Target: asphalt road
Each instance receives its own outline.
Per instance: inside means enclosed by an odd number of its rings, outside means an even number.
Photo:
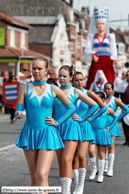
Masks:
[[[30,181],[28,169],[22,149],[17,148],[14,144],[16,140],[25,121],[25,118],[19,120],[14,124],[10,124],[10,122],[9,115],[2,115],[0,112],[0,186],[28,186],[30,185]],[[89,165],[87,168],[87,173],[85,183],[84,194],[129,194],[129,147],[121,145],[124,143],[124,138],[122,128],[121,131],[122,136],[116,140],[116,152],[114,170],[114,176],[112,177],[104,177],[104,183],[98,183],[97,184],[96,179],[92,182],[88,180],[89,174],[90,174]],[[49,175],[49,185],[52,186],[60,186],[60,182],[58,169],[58,165],[57,160],[55,155]],[[72,191],[74,187],[72,183]],[[87,162],[88,160],[88,154],[87,156]],[[121,122],[120,124],[120,129],[121,127]]]

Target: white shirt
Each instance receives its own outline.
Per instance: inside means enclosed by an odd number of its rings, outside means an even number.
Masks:
[[[110,56],[111,60],[117,60],[117,51],[116,46],[115,35],[113,34],[108,34],[110,37],[109,42],[110,40]],[[90,34],[87,38],[86,46],[84,52],[85,50],[85,53],[89,55],[94,55],[92,54],[96,53],[93,49],[93,45],[94,35],[92,34]]]
[[[122,78],[117,77],[114,82],[113,85],[114,83],[114,89],[125,80],[120,79]]]

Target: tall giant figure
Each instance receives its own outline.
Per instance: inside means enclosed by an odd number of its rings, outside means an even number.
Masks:
[[[114,66],[117,60],[117,52],[115,39],[115,35],[109,33],[109,12],[108,8],[104,8],[104,10],[101,10],[97,8],[94,8],[94,10],[90,25],[87,41],[85,49],[84,59],[87,61],[91,60],[92,58],[91,66],[89,72],[88,81],[86,87],[88,89],[90,88],[91,84],[94,80],[96,73],[99,70],[103,70],[104,73],[108,81],[113,82],[115,77]]]

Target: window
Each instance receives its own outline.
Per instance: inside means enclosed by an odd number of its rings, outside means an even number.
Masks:
[[[21,32],[21,48],[25,48],[25,33],[23,32]]]
[[[4,28],[0,28],[0,46],[4,46],[5,44],[5,29]]]
[[[85,21],[82,17],[81,22],[81,28],[84,29],[85,29]]]
[[[60,59],[60,65],[63,66],[64,64],[64,63],[63,59]]]
[[[70,22],[74,22],[74,12],[73,8],[69,8],[68,10],[69,12]]]
[[[76,21],[76,31],[78,34],[79,30],[79,21]]]
[[[118,54],[124,54],[125,50],[124,51],[125,47],[123,43],[117,43],[117,48]]]
[[[11,47],[15,47],[15,32],[16,31],[12,30],[10,32],[10,45]]]
[[[20,72],[24,71],[23,70],[23,63],[20,63]]]
[[[119,52],[122,52],[123,54],[124,50],[124,45],[119,45]]]

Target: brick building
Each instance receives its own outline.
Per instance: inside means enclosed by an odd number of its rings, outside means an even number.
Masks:
[[[116,38],[116,42],[118,57],[118,61],[119,61],[121,66],[121,70],[117,69],[116,70],[116,74],[119,74],[120,71],[121,73],[124,68],[125,70],[125,63],[128,62],[129,58],[129,45],[127,37],[127,32],[123,32],[119,29],[115,30],[111,28],[110,27],[110,32],[114,34]]]
[[[87,31],[89,24],[89,8],[83,8],[81,12],[78,11],[73,8],[73,0],[70,0],[69,3],[64,0],[57,0],[37,1],[33,0],[29,1],[23,0],[19,0],[15,1],[15,5],[16,6],[12,7],[13,2],[11,1],[5,0],[0,2],[0,6],[4,10],[6,10],[8,14],[21,21],[29,24],[35,28],[35,30],[29,34],[29,44],[31,49],[35,51],[39,52],[53,58],[53,66],[56,68],[64,64],[69,64],[67,65],[76,64],[76,70],[82,71],[86,76],[88,73],[88,67],[83,60],[84,49],[86,42],[87,35]],[[61,22],[58,20],[61,15],[63,15],[66,27],[63,27],[64,33],[60,31],[61,33],[56,34],[58,28]],[[54,35],[58,39],[60,43],[55,49],[54,41]],[[58,54],[59,60],[55,61],[56,53]],[[62,20],[62,25],[64,25],[63,18]],[[64,40],[67,40],[66,45]],[[65,38],[62,40],[63,35]],[[68,36],[68,40],[67,39]]]
[[[28,41],[29,37],[28,38],[29,32],[29,30],[33,30],[33,27],[16,19],[4,13],[0,12],[0,74],[4,71],[6,70],[10,72],[10,74],[19,76],[18,77],[18,79],[23,80],[29,75],[31,74],[31,63],[34,58],[40,56],[45,57],[47,57],[42,54],[29,50],[29,45]],[[20,75],[22,72],[25,76],[20,77]],[[28,69],[28,71],[23,71],[23,69]]]

